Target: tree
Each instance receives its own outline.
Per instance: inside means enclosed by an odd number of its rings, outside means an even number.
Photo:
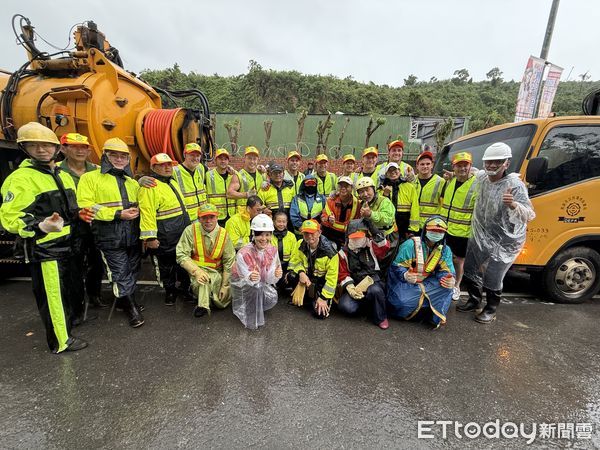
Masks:
[[[232,153],[236,155],[238,148],[237,142],[238,142],[239,133],[241,130],[241,121],[237,118],[232,121],[226,122],[222,125],[226,128],[228,134],[230,143],[231,145]]]
[[[369,145],[370,139],[374,132],[382,125],[386,123],[386,119],[382,117],[379,117],[375,118],[371,114],[370,117],[366,131],[365,148],[369,147]]]
[[[317,143],[316,154],[321,154],[325,152],[327,148],[326,145],[330,134],[330,130],[335,122],[331,120],[331,113],[329,113],[325,120],[319,120],[316,131],[317,135]]]
[[[296,140],[296,150],[299,151],[300,149],[300,143],[302,142],[304,130],[304,126],[306,118],[308,113],[305,109],[303,109],[298,116],[297,120],[298,128]]]
[[[486,73],[486,78],[490,81],[492,86],[496,87],[497,85],[503,81],[502,77],[503,73],[498,67],[493,67],[490,71]]]
[[[348,125],[350,121],[350,117],[345,117],[344,122],[344,124],[340,133],[339,139],[338,142],[338,153],[335,158],[339,158],[342,146],[342,142]]]
[[[450,80],[455,84],[464,84],[468,82],[469,81],[470,75],[467,69],[460,69],[454,71],[454,77]]]
[[[265,150],[270,153],[270,142],[272,129],[273,121],[271,120],[266,120],[262,123],[264,124],[265,136]]]
[[[442,121],[436,123],[434,134],[437,148],[439,150],[442,148],[448,137],[451,133],[454,127],[454,121],[451,117]]]
[[[417,78],[415,75],[411,74],[405,79],[404,80],[404,85],[407,86],[415,86],[417,83]]]

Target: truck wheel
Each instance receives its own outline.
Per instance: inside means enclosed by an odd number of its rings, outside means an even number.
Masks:
[[[546,267],[542,274],[543,288],[546,294],[553,300],[557,302],[574,304],[581,303],[590,298],[600,289],[600,255],[595,250],[585,247],[573,247],[562,251],[554,257]]]

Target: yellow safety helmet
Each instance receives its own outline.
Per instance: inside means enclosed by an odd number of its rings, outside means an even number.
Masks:
[[[471,153],[467,152],[460,152],[455,154],[452,158],[452,163],[453,165],[463,161],[472,164],[472,157]]]
[[[425,222],[424,227],[427,230],[446,232],[448,228],[448,226],[446,222],[442,217],[438,216],[434,216],[429,219]]]
[[[315,233],[319,231],[320,231],[320,225],[317,221],[313,219],[308,219],[310,220],[305,220],[302,224],[299,231],[302,233]]]
[[[59,145],[61,145],[55,133],[50,129],[37,122],[30,122],[18,128],[17,137],[17,143],[34,142],[44,142]]]
[[[218,210],[216,206],[212,204],[208,203],[203,204],[198,210],[198,217],[211,216],[218,216]]]
[[[151,157],[150,164],[152,166],[158,164],[170,163],[172,165],[176,165],[176,162],[173,161],[168,154],[164,153],[157,153]]]
[[[185,145],[184,152],[184,154],[188,154],[194,152],[202,152],[201,148],[197,143],[193,142]]]
[[[342,160],[345,162],[349,161],[356,162],[356,159],[354,155],[352,154],[347,154],[343,156]]]
[[[318,162],[324,161],[328,162],[329,161],[327,155],[323,154],[320,154],[316,156],[315,161]]]
[[[378,151],[376,147],[368,147],[363,150],[362,155],[363,157],[367,155],[372,154],[376,156],[378,156]]]
[[[302,159],[300,153],[294,150],[292,151],[290,151],[287,156],[287,160],[291,159],[289,158],[297,157],[298,159]]]
[[[114,138],[110,138],[106,140],[103,146],[103,152],[109,151],[113,151],[125,153],[130,154],[129,148],[125,142],[119,138]]]
[[[360,190],[360,189],[368,187],[372,187],[375,188],[375,184],[372,178],[370,177],[361,177],[356,184],[356,190]]]
[[[254,154],[257,156],[259,156],[259,149],[254,146],[247,146],[245,149],[245,151],[244,155]]]
[[[229,159],[230,158],[230,154],[229,153],[226,149],[222,148],[220,148],[216,150],[215,155],[215,159],[221,156],[225,156]]]
[[[78,133],[66,133],[61,136],[60,141],[61,145],[84,145],[88,146],[89,142],[87,137]]]

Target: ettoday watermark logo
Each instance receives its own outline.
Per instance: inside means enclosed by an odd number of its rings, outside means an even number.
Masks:
[[[545,439],[588,440],[592,438],[593,427],[591,423],[528,423],[502,422],[497,418],[496,420],[483,423],[473,422],[462,423],[457,421],[444,420],[428,421],[418,421],[417,426],[418,439],[442,439],[446,440],[452,437],[459,439],[475,439],[479,438],[494,439],[523,439],[528,446],[538,439]]]

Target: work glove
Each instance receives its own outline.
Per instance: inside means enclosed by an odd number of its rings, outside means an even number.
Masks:
[[[63,228],[64,224],[64,220],[56,211],[50,217],[46,217],[43,221],[38,224],[39,229],[43,232],[47,234],[51,232],[60,232]]]
[[[418,281],[418,276],[416,272],[413,272],[409,270],[405,272],[404,277],[407,282],[411,284],[416,284]]]
[[[207,272],[203,269],[198,267],[194,274],[193,274],[196,280],[199,284],[205,284],[209,282],[210,281],[210,277]]]
[[[306,287],[307,286],[302,283],[298,283],[295,289],[293,290],[292,295],[292,304],[296,306],[301,307],[303,306]]]
[[[367,291],[370,286],[374,284],[374,281],[372,277],[367,275],[361,281],[357,286],[356,284],[356,290],[361,293],[363,294]]]
[[[350,284],[346,286],[346,290],[351,297],[356,300],[358,300],[364,298],[364,294],[356,289],[356,287],[354,284]]]
[[[456,284],[456,280],[454,276],[450,275],[447,275],[440,279],[440,285],[445,288],[449,289],[453,289],[454,288]]]
[[[80,219],[81,220],[89,224],[90,223],[92,222],[95,216],[95,212],[93,209],[89,208],[84,208],[80,209],[78,214]]]
[[[142,187],[148,188],[152,188],[157,186],[157,182],[156,179],[150,176],[143,176],[138,180],[138,184]]]

